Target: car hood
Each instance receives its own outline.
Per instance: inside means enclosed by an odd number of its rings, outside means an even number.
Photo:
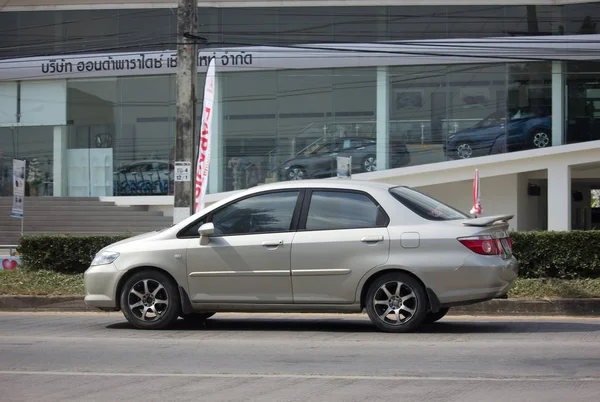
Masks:
[[[133,236],[128,238],[111,244],[100,251],[106,250],[117,251],[120,246],[130,243],[139,241],[144,239],[148,239],[154,237],[160,233],[160,231],[153,231]]]

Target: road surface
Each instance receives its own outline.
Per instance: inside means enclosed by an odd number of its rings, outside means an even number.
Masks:
[[[389,334],[377,332],[363,315],[265,315],[217,314],[205,324],[189,324],[182,321],[173,330],[153,332],[132,329],[118,313],[0,313],[0,401],[11,401],[351,401],[600,401],[600,319],[508,317],[493,318],[449,317],[414,334]]]

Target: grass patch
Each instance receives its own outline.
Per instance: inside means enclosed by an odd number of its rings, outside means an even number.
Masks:
[[[0,271],[0,295],[60,295],[65,296],[80,295],[84,295],[83,274],[70,274],[60,273],[49,270],[37,270],[17,269],[9,271],[6,270]]]
[[[39,270],[17,269],[10,271],[0,271],[0,295],[58,295],[71,296],[84,295],[83,274],[74,274],[60,273],[49,270]],[[509,299],[543,299],[548,298],[552,299],[565,298],[600,298],[600,279],[583,279],[569,280],[550,278],[546,279],[518,279],[509,293]]]
[[[551,278],[543,279],[518,279],[508,295],[512,299],[539,299],[548,298],[552,299],[567,298],[600,298],[600,279],[578,279],[570,280]]]

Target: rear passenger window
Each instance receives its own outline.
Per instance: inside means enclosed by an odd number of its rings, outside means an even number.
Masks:
[[[384,211],[369,197],[364,194],[353,192],[331,191],[313,191],[308,212],[306,224],[306,230],[324,230],[365,228],[382,227],[386,226],[388,222],[388,218]]]

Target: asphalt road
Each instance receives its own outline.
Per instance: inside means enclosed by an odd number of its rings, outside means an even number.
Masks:
[[[363,316],[291,315],[251,315],[217,314],[204,325],[180,322],[173,330],[154,332],[133,330],[119,314],[0,313],[0,401],[299,401],[511,401],[600,401],[600,319],[568,319],[449,317],[414,334],[389,334],[377,332]]]

